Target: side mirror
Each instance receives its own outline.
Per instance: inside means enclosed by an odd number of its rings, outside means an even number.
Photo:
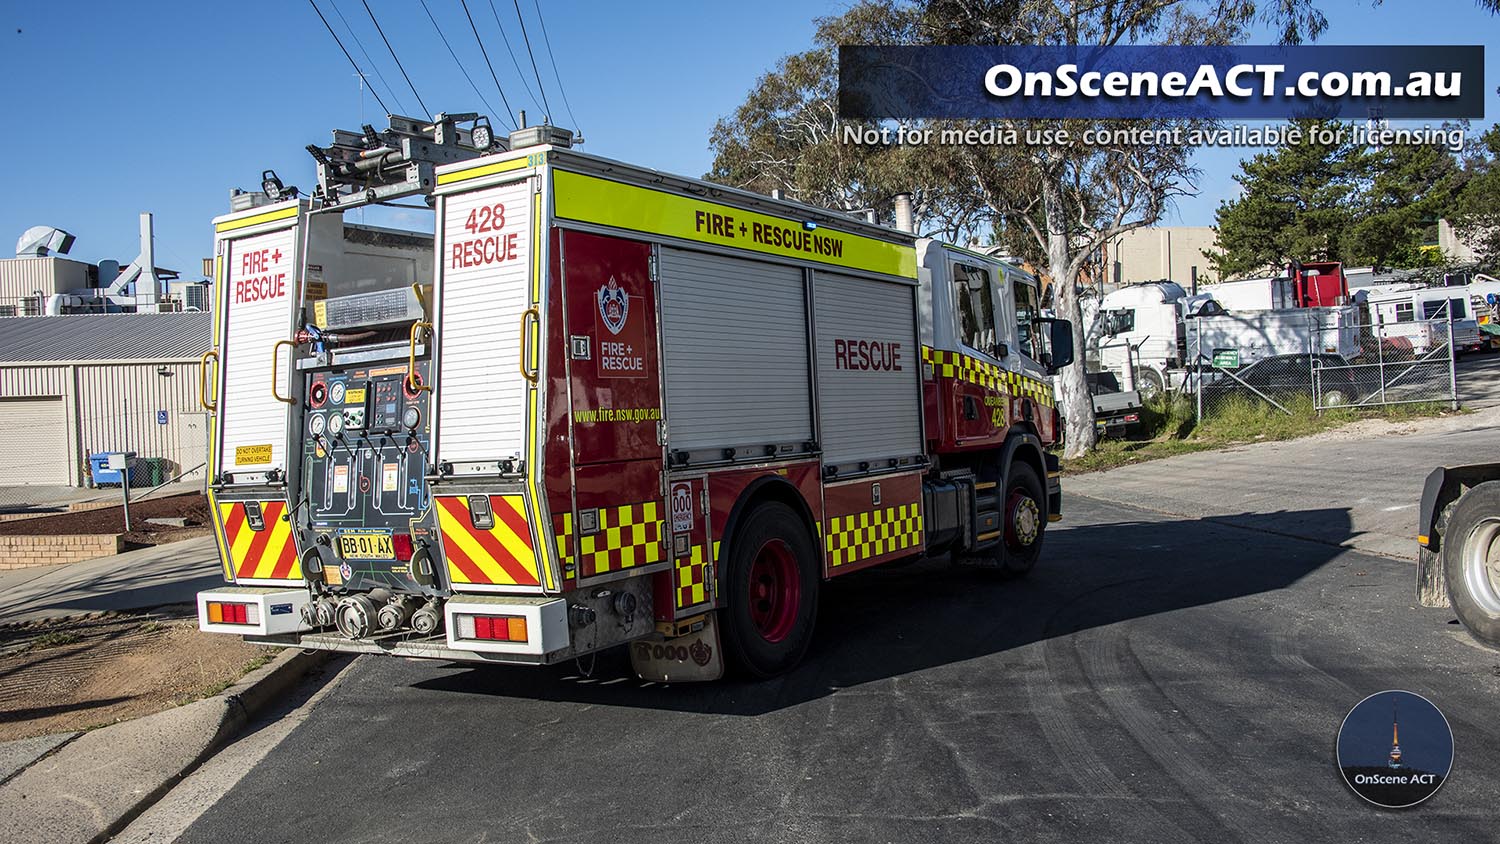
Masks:
[[[1037,340],[1045,339],[1046,349],[1039,349],[1038,362],[1042,364],[1051,375],[1074,362],[1075,353],[1073,341],[1073,328],[1070,320],[1048,317],[1033,319],[1032,326]]]
[[[997,342],[993,344],[991,349],[992,353],[996,358],[1003,359],[1008,356],[1009,352],[1007,343],[1001,342]]]

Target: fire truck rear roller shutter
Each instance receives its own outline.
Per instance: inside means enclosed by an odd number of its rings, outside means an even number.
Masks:
[[[880,464],[891,459],[912,457],[922,453],[920,373],[921,359],[915,336],[915,299],[913,286],[820,271],[814,277],[820,420],[825,463],[853,469],[861,462]]]
[[[802,270],[794,267],[663,247],[660,256],[664,349],[669,435],[672,448],[685,450],[807,441],[812,438],[806,311]]]
[[[220,371],[223,382],[218,411],[221,443],[220,470],[240,475],[284,467],[287,407],[272,396],[273,368],[284,380],[292,364],[286,346],[273,351],[273,344],[288,337],[297,297],[294,282],[297,228],[286,229],[229,241],[225,250],[225,288],[220,294],[223,305]]]
[[[440,253],[444,257],[438,325],[440,347],[436,444],[436,457],[449,461],[487,461],[521,454],[524,446],[525,383],[519,373],[521,314],[528,308],[531,256],[529,180],[447,198]],[[476,237],[513,246],[502,259],[469,261],[453,257],[453,247],[474,242]],[[492,216],[494,208],[504,208],[492,234],[472,235],[466,228],[469,215],[482,208]]]

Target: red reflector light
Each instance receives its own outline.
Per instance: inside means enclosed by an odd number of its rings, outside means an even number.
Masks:
[[[1128,414],[1124,417],[1124,421],[1129,422],[1135,422],[1139,420],[1138,414]]]
[[[392,537],[393,548],[395,557],[399,561],[406,562],[410,561],[413,555],[413,540],[411,534],[407,533],[395,533]]]
[[[251,608],[255,605],[241,603],[219,602],[212,601],[207,603],[206,609],[209,623],[240,624],[248,625],[259,623],[259,611],[252,612]]]
[[[458,628],[461,638],[470,638],[478,640],[517,642],[527,642],[527,623],[525,618],[520,616],[475,616],[458,616]]]

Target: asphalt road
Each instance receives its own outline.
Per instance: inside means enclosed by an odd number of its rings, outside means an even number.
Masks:
[[[1500,405],[1500,353],[1476,353],[1460,356],[1455,363],[1455,372],[1459,397],[1461,405],[1468,408],[1480,408]]]
[[[1195,518],[1212,517],[1244,526],[1342,545],[1391,557],[1416,559],[1417,506],[1425,477],[1435,466],[1494,461],[1500,452],[1500,408],[1489,407],[1464,415],[1399,422],[1367,419],[1358,435],[1342,430],[1285,442],[1250,443],[1226,449],[1179,456],[1064,479],[1064,496],[1082,495],[1116,503],[1139,506],[1168,515]],[[1348,518],[1327,520],[1323,511],[1332,501],[1343,507]]]
[[[283,720],[226,750],[215,781],[184,783],[198,798],[144,817],[124,838],[196,842],[277,841],[879,841],[1277,841],[1490,840],[1499,785],[1500,734],[1492,718],[1500,692],[1500,655],[1469,643],[1445,611],[1414,606],[1410,563],[1210,519],[1178,518],[1074,496],[1066,521],[1053,527],[1044,563],[1026,581],[1006,582],[929,563],[837,579],[825,591],[816,643],[805,665],[787,678],[758,685],[650,686],[632,678],[622,656],[601,656],[588,679],[574,665],[531,671],[362,656]],[[1457,762],[1445,787],[1425,805],[1403,813],[1377,811],[1347,789],[1333,764],[1334,736],[1343,717],[1363,696],[1389,688],[1408,688],[1437,702],[1457,734]],[[1349,524],[1348,510],[1301,514],[1325,524]]]

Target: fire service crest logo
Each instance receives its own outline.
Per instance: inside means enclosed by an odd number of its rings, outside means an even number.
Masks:
[[[605,327],[612,334],[619,334],[626,324],[629,310],[629,297],[624,289],[620,287],[614,277],[610,277],[606,285],[602,286],[598,293],[599,311]]]

